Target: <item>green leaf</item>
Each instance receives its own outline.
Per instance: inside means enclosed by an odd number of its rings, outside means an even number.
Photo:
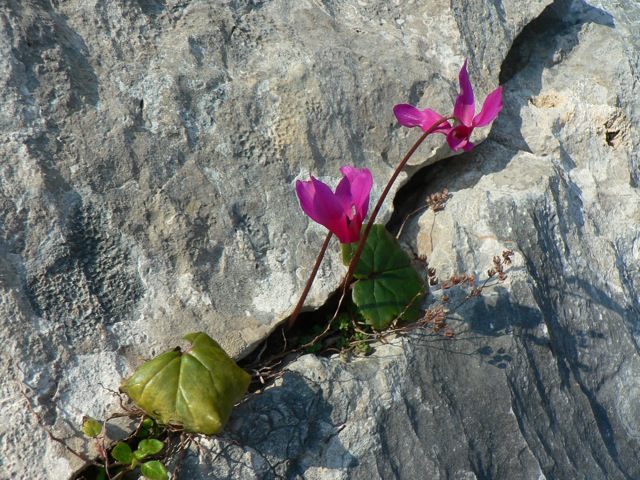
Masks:
[[[155,460],[144,463],[141,467],[141,471],[143,475],[147,478],[155,480],[167,480],[168,476],[167,472],[164,466],[161,462]]]
[[[133,452],[133,454],[134,458],[139,461],[144,459],[148,454],[145,452],[138,449]]]
[[[122,442],[118,442],[112,450],[111,454],[115,460],[121,463],[126,464],[131,464],[134,459],[132,451],[128,444]]]
[[[178,349],[162,354],[139,367],[130,378],[124,381],[121,388],[139,407],[162,424],[183,426],[184,431],[212,435],[222,429],[228,420],[233,405],[242,399],[252,378],[237,365],[216,342],[204,333],[199,332],[186,335],[182,337],[193,345],[185,354]]]
[[[94,438],[98,436],[102,431],[102,424],[95,419],[89,417],[84,420],[82,427],[83,432],[89,437]]]
[[[393,320],[402,314],[404,320],[415,320],[420,314],[420,304],[427,291],[425,283],[411,264],[409,256],[401,247],[397,239],[386,230],[383,225],[375,224],[372,228],[353,276],[357,279],[353,291],[353,300],[366,321],[376,329],[380,330],[388,327]],[[342,245],[343,263],[348,264],[357,251],[358,243]]]
[[[145,438],[150,436],[151,435],[154,424],[154,420],[148,417],[143,420],[143,421],[140,425],[138,431],[137,437],[141,438]]]
[[[160,452],[164,446],[163,442],[159,440],[155,439],[146,439],[139,442],[138,450],[143,452],[147,455],[154,455]]]

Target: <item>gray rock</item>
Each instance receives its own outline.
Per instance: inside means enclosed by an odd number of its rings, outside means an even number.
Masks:
[[[446,186],[455,194],[443,213],[423,215],[405,229],[404,241],[417,253],[426,253],[442,278],[455,271],[482,274],[504,247],[517,251],[509,284],[458,311],[457,340],[449,341],[420,332],[378,349],[376,356],[348,364],[305,356],[274,387],[239,408],[229,433],[242,441],[210,466],[207,455],[184,465],[194,478],[222,477],[389,478],[637,478],[639,421],[637,405],[638,257],[638,6],[632,2],[559,2],[512,45],[515,38],[550,2],[470,2],[391,5],[384,1],[311,2],[307,1],[241,2],[170,1],[90,2],[77,0],[46,2],[12,0],[1,6],[0,166],[0,370],[0,477],[66,479],[81,464],[38,427],[20,392],[22,382],[44,424],[73,447],[90,452],[79,431],[82,414],[101,418],[120,407],[112,391],[143,359],[175,346],[183,334],[204,329],[233,355],[245,354],[292,311],[326,232],[303,217],[294,194],[294,181],[311,173],[335,183],[341,164],[370,167],[376,179],[374,198],[418,132],[398,127],[390,111],[395,103],[408,102],[446,112],[452,108],[460,65],[467,56],[479,101],[496,86],[500,74],[505,85],[505,110],[494,126],[491,138],[471,153],[439,165],[438,180],[421,187],[429,193]],[[325,262],[308,304],[321,306],[345,272],[335,252]],[[452,155],[439,135],[425,144],[399,185],[424,166]],[[212,440],[206,445],[214,451],[226,440]]]
[[[442,279],[456,272],[471,272],[481,278],[503,249],[516,251],[506,284],[486,289],[483,296],[452,312],[451,325],[458,337],[452,340],[422,330],[377,347],[374,356],[345,363],[338,356],[327,359],[305,356],[296,361],[273,387],[239,407],[228,431],[239,444],[223,439],[211,441],[188,457],[186,471],[194,478],[388,478],[631,479],[640,477],[640,396],[638,342],[640,311],[638,156],[638,39],[629,37],[640,21],[638,4],[601,2],[595,7],[581,1],[555,5],[527,27],[504,62],[505,107],[488,140],[470,153],[434,166],[422,175],[424,195],[449,188],[453,195],[442,212],[426,211],[405,226],[402,240],[417,254],[427,254]]]

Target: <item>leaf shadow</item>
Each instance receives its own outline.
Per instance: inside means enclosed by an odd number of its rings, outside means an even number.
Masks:
[[[338,435],[342,428],[342,421],[338,418],[339,412],[334,412],[333,407],[324,397],[322,389],[296,371],[285,371],[276,384],[257,395],[253,395],[235,409],[225,431],[230,441],[222,441],[209,452],[215,456],[215,461],[205,466],[208,471],[214,471],[219,478],[243,478],[251,472],[252,477],[264,479],[281,478],[305,478],[305,473],[311,466],[341,471],[358,465],[358,460],[341,442]],[[204,467],[191,464],[181,468],[187,476]],[[250,457],[250,468],[246,463]]]

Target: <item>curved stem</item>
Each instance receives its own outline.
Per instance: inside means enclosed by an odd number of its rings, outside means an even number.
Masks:
[[[423,134],[407,153],[392,175],[381,195],[374,209],[371,214],[370,218],[359,242],[358,248],[350,263],[343,285],[343,293],[337,308],[336,313],[340,308],[348,287],[369,235],[376,217],[379,212],[384,201],[395,181],[404,167],[424,140],[442,123],[449,120],[458,120],[458,116],[453,115],[444,117],[435,123],[427,130]]]
[[[332,232],[328,232],[327,236],[322,246],[304,290],[299,299],[294,311],[289,319],[288,328],[292,328],[300,313],[311,287],[328,246],[330,240],[333,234]]]

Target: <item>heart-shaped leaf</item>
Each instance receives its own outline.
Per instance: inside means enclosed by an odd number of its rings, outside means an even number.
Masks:
[[[397,239],[387,231],[383,225],[373,225],[353,276],[357,279],[353,289],[353,301],[368,323],[378,330],[387,328],[393,320],[401,315],[404,320],[415,320],[420,314],[420,304],[427,291],[424,281],[413,267],[409,257],[400,245]],[[357,250],[358,243],[342,244],[343,261],[347,265]]]
[[[250,382],[250,375],[237,366],[234,362],[214,340],[203,332],[187,334],[183,338],[193,344],[185,353],[177,349],[160,355],[139,367],[130,378],[124,381],[121,388],[143,410],[162,424],[181,426],[185,431],[213,435],[222,429],[228,420],[233,405],[242,399]]]

